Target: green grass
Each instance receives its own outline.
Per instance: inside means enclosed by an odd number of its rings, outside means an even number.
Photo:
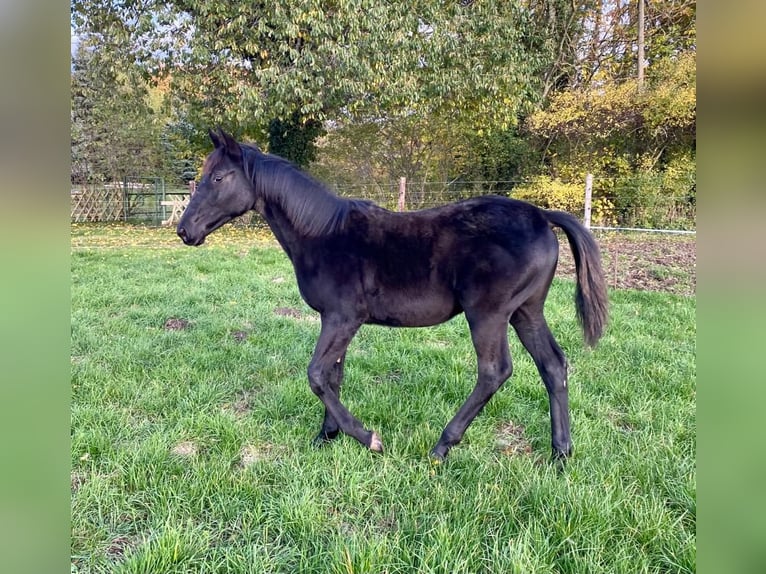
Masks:
[[[72,238],[72,572],[153,572],[334,573],[455,572],[584,573],[695,572],[696,556],[695,299],[654,293],[612,291],[610,328],[596,351],[585,350],[575,318],[570,281],[555,281],[547,307],[548,321],[571,362],[570,395],[575,455],[562,475],[548,464],[550,445],[547,395],[531,360],[512,336],[515,371],[441,466],[432,466],[426,454],[474,384],[475,359],[463,317],[430,329],[363,328],[348,351],[343,400],[353,413],[382,436],[387,452],[375,456],[347,436],[320,450],[309,445],[321,422],[322,406],[308,388],[305,372],[320,325],[314,313],[301,301],[288,260],[261,232],[222,229],[203,249],[182,248],[169,231],[122,227],[73,226]],[[188,320],[186,329],[165,329],[167,319]]]

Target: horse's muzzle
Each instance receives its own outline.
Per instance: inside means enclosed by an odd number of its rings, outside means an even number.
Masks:
[[[186,245],[193,246],[198,246],[202,244],[205,239],[204,235],[196,239],[192,239],[185,228],[179,225],[177,229],[177,234]]]

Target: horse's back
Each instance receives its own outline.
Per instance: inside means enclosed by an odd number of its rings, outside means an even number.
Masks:
[[[370,258],[387,267],[395,276],[430,273],[435,266],[447,269],[462,264],[480,263],[490,253],[502,254],[520,264],[528,264],[533,259],[543,257],[549,260],[558,256],[558,242],[542,209],[525,202],[498,196],[481,196],[438,207],[410,212],[392,212],[373,205],[363,205],[358,213],[349,218],[348,245],[364,258]]]
[[[448,319],[463,310],[464,301],[483,299],[488,304],[505,300],[522,290],[531,282],[549,283],[558,255],[558,243],[542,211],[525,202],[494,196],[484,196],[421,211],[396,213],[372,206],[363,206],[363,213],[352,219],[357,225],[347,245],[359,262],[364,293],[374,322],[412,326],[438,323]]]

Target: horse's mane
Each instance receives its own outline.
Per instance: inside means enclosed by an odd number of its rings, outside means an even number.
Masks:
[[[253,182],[256,194],[267,201],[276,203],[298,232],[305,236],[314,237],[339,231],[344,228],[349,213],[352,208],[369,205],[369,202],[338,197],[324,186],[290,162],[280,157],[264,153],[256,145],[240,144],[243,155],[243,164],[246,176]]]

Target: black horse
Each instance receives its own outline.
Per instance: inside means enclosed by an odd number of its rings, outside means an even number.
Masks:
[[[200,246],[207,235],[235,217],[253,209],[265,219],[293,265],[301,296],[321,317],[321,331],[308,370],[309,386],[325,406],[324,419],[316,441],[318,445],[335,438],[341,430],[373,451],[383,452],[383,445],[378,433],[366,429],[339,400],[346,348],[363,323],[401,327],[429,326],[442,323],[462,312],[466,315],[478,363],[478,381],[473,391],[443,431],[431,454],[438,460],[444,459],[491,397],[513,372],[507,337],[509,322],[534,360],[549,395],[553,457],[561,460],[570,455],[572,447],[568,408],[567,361],[544,319],[543,306],[558,263],[558,241],[551,226],[561,227],[568,239],[574,256],[577,278],[575,301],[586,344],[594,347],[601,336],[608,317],[608,303],[598,246],[588,231],[571,214],[543,210],[524,202],[495,196],[478,197],[435,208],[406,213],[391,212],[366,201],[340,198],[285,160],[262,152],[255,145],[241,144],[222,131],[209,133],[215,148],[205,161],[201,180],[176,229],[185,245]]]

